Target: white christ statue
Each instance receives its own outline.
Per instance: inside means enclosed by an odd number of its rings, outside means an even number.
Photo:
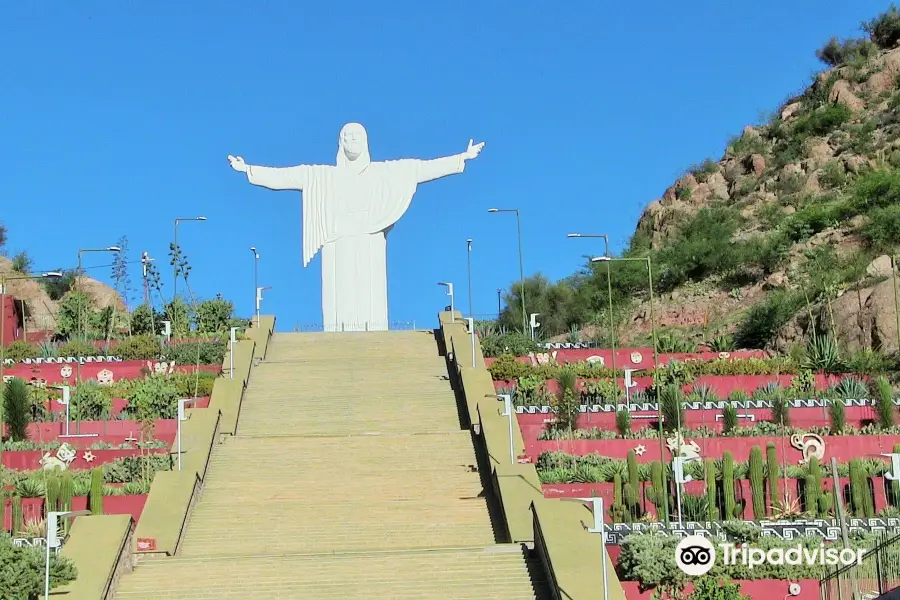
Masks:
[[[325,331],[375,331],[388,329],[386,261],[386,235],[408,209],[418,184],[463,172],[466,161],[477,157],[485,144],[470,141],[465,153],[429,160],[407,159],[377,162],[370,159],[366,129],[358,123],[348,123],[340,131],[336,165],[304,165],[279,168],[247,165],[242,157],[227,156],[232,169],[246,173],[250,183],[273,190],[302,191],[303,267],[322,249],[322,312]]]

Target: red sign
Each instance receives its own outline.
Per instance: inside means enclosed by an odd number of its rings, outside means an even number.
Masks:
[[[156,539],[152,538],[137,538],[137,551],[155,551],[157,546]]]

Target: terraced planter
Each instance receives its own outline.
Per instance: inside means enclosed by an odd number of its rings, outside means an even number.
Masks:
[[[526,454],[535,461],[541,453],[559,451],[579,455],[597,453],[603,456],[622,459],[627,457],[628,451],[643,447],[636,460],[642,463],[660,460],[660,444],[658,439],[577,440],[541,441],[525,439]],[[699,447],[700,457],[721,458],[726,451],[731,452],[735,460],[741,461],[748,460],[752,446],[766,447],[768,441],[775,444],[779,462],[784,460],[789,464],[797,464],[802,457],[801,452],[791,446],[791,442],[778,437],[737,437],[733,438],[687,438],[686,443],[695,442]],[[824,436],[825,450],[825,459],[837,458],[841,462],[846,462],[854,458],[877,456],[885,452],[890,452],[894,445],[900,443],[900,435],[868,435],[864,436]],[[670,461],[670,453],[666,448],[663,460]]]
[[[112,515],[130,514],[136,523],[140,518],[147,499],[147,494],[140,495],[111,495],[103,497],[103,514]],[[25,523],[43,520],[44,516],[43,510],[44,498],[23,498],[21,502],[23,518]],[[9,532],[12,526],[12,519],[11,500],[5,499],[6,504],[3,527],[5,532]],[[88,498],[84,496],[77,496],[72,498],[72,510],[84,510],[88,508]]]
[[[143,453],[158,454],[168,454],[170,451],[169,447],[146,449],[136,449],[90,450],[78,449],[75,458],[67,467],[71,470],[84,470],[99,466],[124,457],[137,456]],[[42,469],[41,460],[48,451],[32,450],[25,451],[3,451],[2,456],[2,461],[5,468],[24,471]],[[55,456],[56,452],[49,452],[51,457]]]

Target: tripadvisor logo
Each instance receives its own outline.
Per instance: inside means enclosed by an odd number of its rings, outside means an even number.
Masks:
[[[708,538],[692,534],[682,539],[677,546],[675,552],[675,564],[686,574],[694,577],[703,575],[709,572],[715,564],[717,556],[721,555],[722,565],[743,565],[750,569],[766,564],[771,565],[804,565],[843,566],[861,563],[866,549],[842,549],[834,547],[826,547],[823,542],[816,547],[808,547],[802,544],[794,546],[764,550],[745,543],[739,547],[730,541],[717,544],[718,550]]]

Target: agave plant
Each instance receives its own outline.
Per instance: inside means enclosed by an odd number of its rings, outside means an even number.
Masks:
[[[853,376],[844,376],[839,383],[832,388],[833,393],[841,399],[864,399],[869,397],[869,391],[866,385],[860,378]]]
[[[707,347],[714,352],[732,352],[735,348],[735,344],[733,336],[727,334],[717,336],[706,343]]]
[[[806,350],[806,355],[802,363],[803,368],[816,372],[823,372],[832,373],[841,371],[843,367],[837,342],[830,334],[820,336],[816,336],[809,340]]]
[[[803,512],[800,500],[791,496],[776,500],[770,508],[772,516],[775,520],[794,519],[802,516]]]

